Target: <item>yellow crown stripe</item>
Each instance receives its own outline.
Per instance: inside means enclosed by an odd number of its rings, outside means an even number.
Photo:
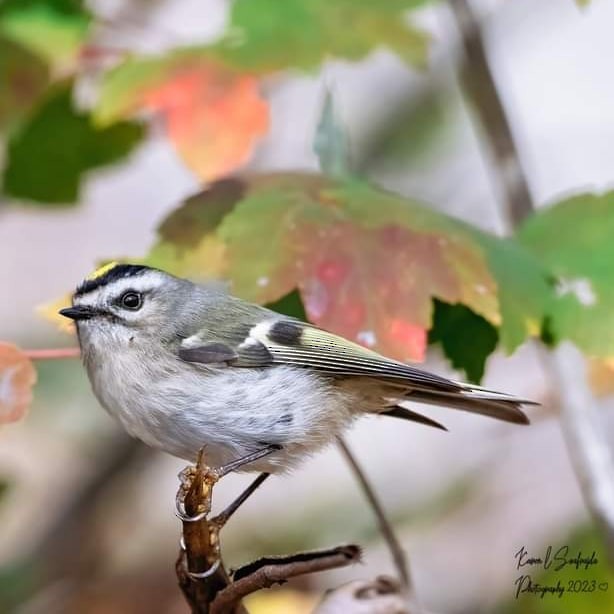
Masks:
[[[91,281],[98,279],[102,277],[107,273],[114,268],[120,264],[116,261],[112,261],[100,267],[88,276],[87,275],[86,280]]]

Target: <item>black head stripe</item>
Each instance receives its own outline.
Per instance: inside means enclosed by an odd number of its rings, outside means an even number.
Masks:
[[[144,265],[118,264],[99,276],[91,279],[87,279],[80,284],[77,289],[74,296],[81,296],[117,280],[127,278],[139,276],[144,272],[152,269]]]

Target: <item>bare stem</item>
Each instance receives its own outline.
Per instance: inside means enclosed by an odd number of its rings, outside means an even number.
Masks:
[[[534,209],[527,181],[521,163],[511,128],[492,73],[489,66],[486,51],[479,24],[473,13],[468,0],[448,0],[455,16],[461,36],[465,59],[461,72],[463,83],[473,102],[494,158],[493,168],[505,199],[508,222],[511,227],[519,225]]]
[[[614,465],[609,447],[594,411],[593,400],[582,378],[582,371],[569,363],[572,359],[565,347],[560,347],[550,356],[540,349],[540,355],[545,371],[549,373],[559,396],[561,424],[571,461],[586,503],[604,534],[609,557],[614,562]],[[495,158],[494,170],[501,185],[511,228],[516,227],[535,210],[508,119],[488,63],[480,26],[467,0],[448,0],[456,19],[462,39],[466,60],[462,74],[465,87],[471,98]]]
[[[80,349],[77,347],[73,347],[69,348],[60,348],[38,349],[22,350],[23,354],[31,360],[48,360],[63,359],[76,358],[80,357]]]
[[[345,441],[340,437],[337,438],[339,448],[346,459],[357,479],[377,519],[380,530],[388,546],[403,589],[412,599],[414,603],[414,611],[418,613],[418,606],[413,590],[409,567],[405,553],[398,539],[381,503],[378,498],[367,477],[358,463]]]

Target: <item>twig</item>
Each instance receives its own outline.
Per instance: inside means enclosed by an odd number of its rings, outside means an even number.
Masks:
[[[263,558],[237,570],[233,577],[233,583],[218,594],[211,608],[211,614],[224,614],[232,612],[237,603],[246,596],[258,590],[286,582],[290,578],[300,575],[328,570],[349,565],[359,561],[361,552],[357,546],[349,545],[326,550],[296,554],[285,557]]]
[[[413,589],[411,581],[410,572],[405,553],[395,534],[392,526],[376,494],[348,446],[342,438],[338,437],[338,445],[341,451],[359,482],[362,489],[377,519],[380,530],[387,544],[398,573],[402,588],[413,597]]]
[[[586,503],[605,536],[609,557],[614,562],[614,464],[609,446],[599,426],[590,395],[584,384],[577,381],[582,376],[580,371],[571,364],[571,358],[564,346],[555,350],[552,357],[548,357],[541,347],[539,354],[545,369],[554,381],[559,398],[561,424],[571,461]],[[512,227],[518,226],[535,208],[513,139],[511,129],[488,63],[479,24],[467,0],[449,0],[461,34],[466,57],[463,73],[465,86],[471,96],[487,138],[491,145],[497,163],[494,167],[500,182]]]
[[[514,227],[521,223],[534,209],[527,181],[519,158],[511,129],[491,71],[489,67],[485,48],[479,25],[467,0],[448,0],[453,12],[461,35],[466,60],[461,69],[463,83],[475,106],[495,159],[494,169],[504,197],[506,201],[506,210],[510,227]]]
[[[78,358],[80,355],[80,349],[77,347],[72,347],[68,348],[60,348],[38,349],[22,350],[23,354],[31,360],[48,360],[57,359]]]

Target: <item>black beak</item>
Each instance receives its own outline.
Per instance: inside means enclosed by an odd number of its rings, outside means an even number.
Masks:
[[[59,311],[59,314],[63,316],[71,319],[77,321],[82,320],[86,320],[91,318],[99,314],[96,310],[91,307],[85,306],[72,306],[74,307],[65,308]]]

